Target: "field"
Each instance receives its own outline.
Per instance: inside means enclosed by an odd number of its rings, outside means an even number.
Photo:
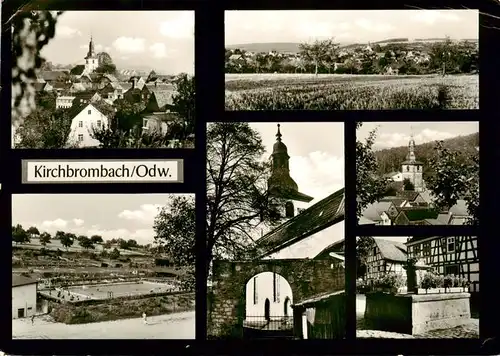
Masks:
[[[76,240],[73,245],[67,249],[63,246],[59,240],[53,239],[45,247],[45,249],[55,251],[59,249],[64,252],[79,252],[88,251],[83,248],[79,246]],[[11,246],[26,249],[38,250],[44,247],[40,244],[39,239],[33,238],[29,243],[21,244],[17,244],[13,241]],[[128,256],[143,256],[144,254],[140,252],[132,250],[124,250],[118,248],[121,255]],[[87,250],[89,251],[98,253],[104,250],[103,246],[97,243],[92,250]]]
[[[77,286],[68,288],[69,292],[73,295],[91,299],[108,299],[108,292],[113,292],[113,297],[130,296],[149,294],[150,292],[157,293],[167,292],[176,288],[173,285],[148,282],[138,282],[134,283],[123,283],[102,285],[82,286]]]
[[[361,75],[335,75],[324,74],[316,76],[312,74],[225,74],[225,104],[226,110],[372,110],[395,109],[479,109],[479,75],[431,76]]]

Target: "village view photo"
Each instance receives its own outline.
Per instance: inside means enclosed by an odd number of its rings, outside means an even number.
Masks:
[[[479,15],[477,10],[313,10],[225,11],[225,110],[361,110],[406,109],[479,109]]]
[[[479,225],[479,122],[465,122],[358,122],[356,140],[356,174],[357,216],[359,225]]]
[[[189,194],[14,194],[12,198],[12,339],[195,339],[195,221],[194,194]]]
[[[194,11],[66,11],[61,13],[53,11],[18,12],[13,21],[13,37],[14,61],[12,71],[12,147],[56,149],[65,148],[194,148],[195,87],[194,82]],[[30,53],[33,39],[41,49],[39,53]],[[25,61],[33,56],[33,61]]]
[[[357,251],[356,316],[357,338],[479,338],[479,271],[478,240],[476,236],[415,236],[411,237],[357,237]]]
[[[207,250],[206,255],[208,294],[207,317],[208,339],[341,339],[345,337],[346,308],[345,303],[344,228],[344,123],[244,123],[219,122],[207,124]]]

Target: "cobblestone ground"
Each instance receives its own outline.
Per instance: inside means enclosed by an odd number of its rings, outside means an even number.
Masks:
[[[364,318],[364,300],[358,297],[356,310],[357,318],[356,322],[357,336],[359,338],[479,338],[479,319],[471,319],[470,323],[460,326],[452,328],[439,330],[434,330],[423,334],[415,335],[404,334],[377,330],[370,330],[368,325],[366,325]]]
[[[49,316],[36,317],[33,326],[30,319],[14,319],[12,322],[12,338],[15,339],[195,339],[195,311],[180,313],[148,317],[148,325],[144,324],[142,318],[126,319],[95,323],[67,325],[62,323],[54,323]]]

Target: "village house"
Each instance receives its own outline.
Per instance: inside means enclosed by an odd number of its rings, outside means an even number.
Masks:
[[[12,319],[23,318],[31,316],[36,313],[37,301],[37,288],[38,282],[30,278],[21,275],[13,274],[12,277]]]
[[[66,95],[56,96],[56,109],[61,109],[59,108],[67,109],[71,108],[76,97],[74,96]]]
[[[98,129],[109,126],[108,118],[102,113],[91,103],[82,103],[84,104],[74,105],[71,110],[70,117],[72,117],[70,132],[67,142],[67,145],[71,147],[85,148],[92,147],[98,147],[100,143],[97,139],[93,138],[92,134],[95,129]]]
[[[370,204],[363,210],[362,215],[368,221],[373,222],[377,225],[392,225],[391,216],[396,216],[397,212],[396,207],[392,201],[381,201]],[[361,224],[361,222],[358,223]]]
[[[383,177],[389,179],[394,182],[403,182],[403,176],[401,172],[398,172],[394,171],[383,175]]]
[[[53,87],[50,83],[46,82],[41,82],[43,83],[37,82],[34,84],[35,91],[38,93],[45,92],[49,92],[53,91],[54,88]]]
[[[433,236],[429,237],[410,237],[406,243],[407,246],[408,258],[417,258],[423,261],[427,265],[433,267],[436,273],[443,276],[449,275],[453,275],[465,278],[470,282],[469,290],[472,294],[479,292],[479,268],[478,241],[477,237],[467,236],[454,236],[448,237]]]
[[[407,260],[407,246],[403,243],[395,241],[382,239],[383,238],[374,237],[372,247],[368,249],[367,254],[365,280],[371,286],[375,280],[382,277],[387,273],[396,273],[402,275],[404,279],[407,273],[403,267]]]
[[[74,94],[75,98],[73,101],[73,105],[78,105],[90,103],[94,103],[99,101],[103,99],[102,98],[99,94],[98,92],[89,91],[83,92],[82,92]]]

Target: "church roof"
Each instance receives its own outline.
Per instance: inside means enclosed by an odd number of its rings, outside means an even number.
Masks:
[[[306,209],[291,219],[280,225],[256,241],[257,248],[261,249],[261,252],[263,257],[300,241],[315,233],[324,229],[344,219],[344,215],[345,211],[344,206],[344,187],[338,191],[334,193]]]

